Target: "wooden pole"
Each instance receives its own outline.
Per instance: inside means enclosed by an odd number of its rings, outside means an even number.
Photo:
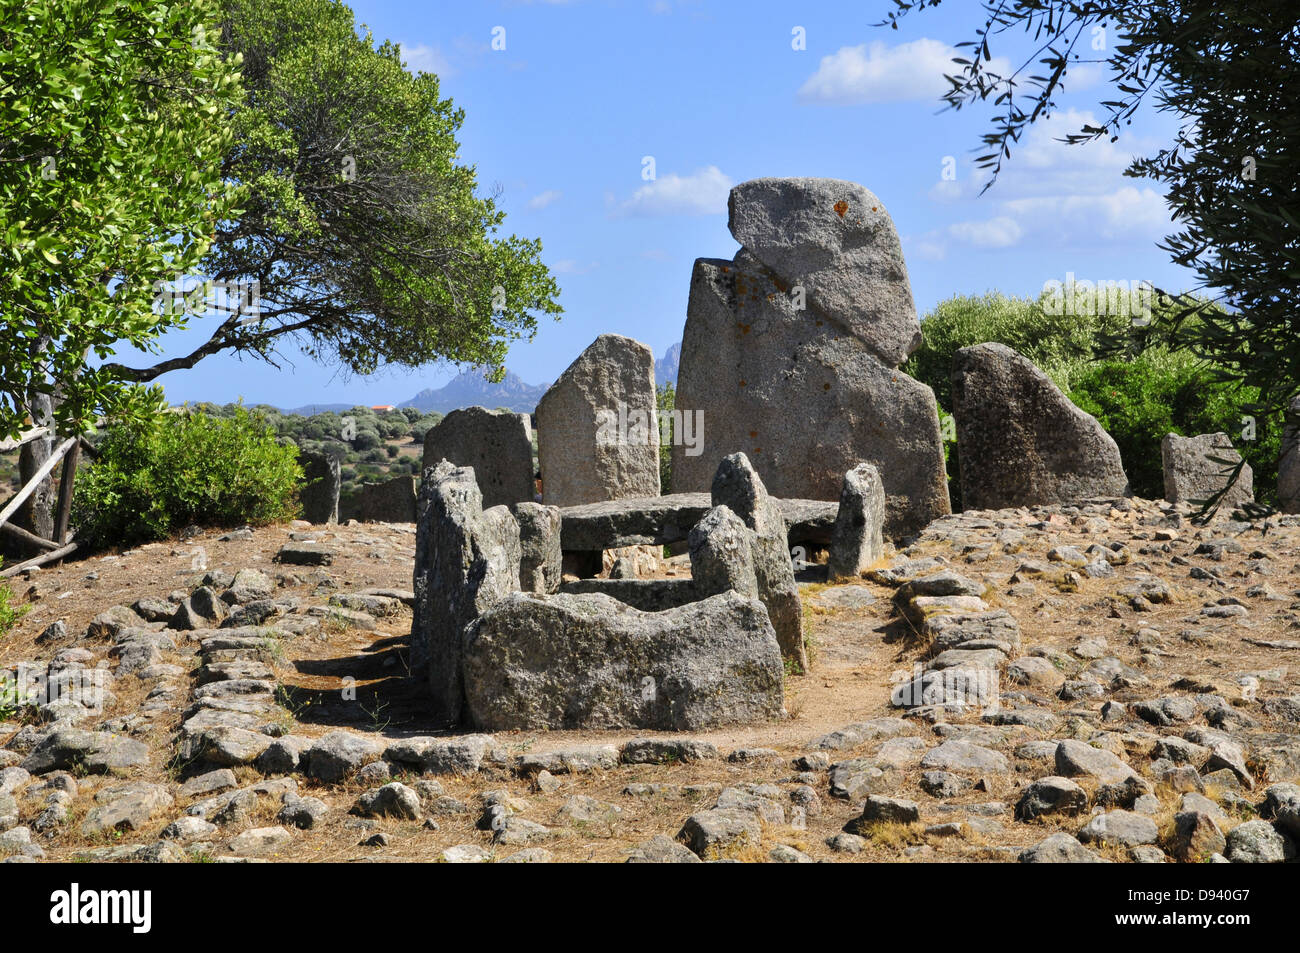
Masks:
[[[6,578],[17,574],[27,569],[39,566],[62,559],[76,551],[82,545],[81,541],[74,541],[57,549],[25,561],[0,571],[0,578]]]
[[[31,545],[47,550],[57,549],[61,543],[42,538],[12,523],[0,524],[0,532],[9,534]]]
[[[58,463],[65,453],[80,439],[72,436],[57,448],[27,483],[15,496],[11,498],[0,513],[0,524],[7,522],[25,501],[45,479]]]
[[[78,466],[81,442],[78,437],[64,458],[59,488],[53,539],[57,544],[62,545],[67,543],[74,482]]]

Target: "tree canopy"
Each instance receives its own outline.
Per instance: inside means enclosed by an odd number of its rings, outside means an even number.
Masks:
[[[1275,409],[1300,388],[1300,330],[1292,304],[1300,288],[1300,192],[1295,188],[1300,161],[1300,86],[1293,78],[1300,40],[1293,0],[983,0],[985,22],[964,43],[944,99],[953,110],[987,102],[996,109],[992,130],[981,137],[986,150],[975,162],[991,172],[990,186],[1026,127],[1053,114],[1071,69],[1089,61],[1104,62],[1117,97],[1099,102],[1104,118],[1065,137],[1072,144],[1104,137],[1116,140],[1146,100],[1183,123],[1173,143],[1151,156],[1134,160],[1125,174],[1161,182],[1177,228],[1161,245],[1176,263],[1192,268],[1201,282],[1191,293],[1177,296],[1180,306],[1164,316],[1164,334],[1176,346],[1207,360],[1217,378],[1257,390],[1262,409]],[[1018,29],[1030,37],[1034,52],[1009,74],[998,73],[993,55],[1004,34]],[[905,14],[938,5],[941,0],[897,0],[884,23],[895,28]],[[1091,53],[1099,44],[1108,55]]]
[[[13,435],[32,417],[32,392],[54,396],[59,429],[78,433],[98,414],[128,414],[155,400],[134,387],[223,351],[272,362],[290,340],[313,357],[364,375],[389,362],[413,367],[441,359],[502,370],[508,344],[534,333],[539,315],[558,315],[558,287],[540,260],[539,241],[497,234],[505,218],[491,196],[480,195],[474,168],[460,162],[456,136],[464,116],[440,91],[437,76],[404,70],[397,47],[357,28],[350,8],[332,0],[207,0],[183,4],[154,0],[0,0],[6,31],[0,38],[0,220],[9,267],[0,290],[0,434]],[[207,339],[186,355],[157,361],[160,335],[183,326],[203,327]],[[175,308],[172,290],[187,291],[196,280],[200,287]]]
[[[207,22],[214,12],[207,0],[173,4],[144,0],[0,0],[0,195],[0,232],[4,233],[4,265],[0,293],[0,437],[19,433],[38,395],[57,396],[56,419],[63,429],[78,433],[101,409],[131,407],[139,398],[110,367],[94,367],[87,357],[108,358],[122,343],[144,348],[181,318],[152,310],[158,286],[197,265],[208,251],[216,220],[234,215],[238,190],[222,178],[221,163],[233,144],[226,118],[239,104],[238,59],[221,56],[210,43]]]

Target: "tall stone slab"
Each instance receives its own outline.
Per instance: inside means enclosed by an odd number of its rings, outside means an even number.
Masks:
[[[1222,491],[1232,470],[1242,459],[1225,432],[1186,437],[1170,433],[1163,438],[1161,446],[1165,495],[1168,502],[1188,502],[1207,499]],[[1246,463],[1220,502],[1227,513],[1233,505],[1254,500],[1252,468]]]
[[[302,518],[314,524],[333,524],[339,521],[339,497],[341,486],[341,466],[338,458],[324,453],[304,452],[299,456],[304,475],[304,479],[300,495]]]
[[[841,492],[839,508],[833,530],[827,568],[829,579],[856,578],[884,555],[883,529],[885,511],[885,498],[882,481],[876,468],[870,464],[863,463],[846,473]]]
[[[880,473],[886,494],[885,534],[893,539],[913,534],[950,510],[937,405],[931,389],[881,360],[876,350],[848,327],[811,307],[799,310],[794,281],[777,275],[742,248],[734,261],[699,259],[694,266],[675,405],[684,412],[703,411],[703,453],[691,457],[682,445],[672,447],[674,492],[706,491],[724,456],[745,452],[771,492],[778,497],[838,501],[844,474],[862,462],[872,463]],[[902,353],[895,339],[892,354]]]
[[[1280,509],[1286,513],[1300,513],[1300,395],[1290,401],[1286,413],[1279,462],[1278,493]]]
[[[529,415],[510,412],[495,412],[476,406],[451,411],[435,426],[427,431],[424,444],[423,467],[427,469],[445,459],[457,466],[472,467],[479,482],[485,508],[533,500],[535,496],[531,425]]]
[[[728,507],[720,506],[711,508],[689,533],[688,540],[692,582],[695,589],[702,597],[729,591],[736,591],[747,598],[758,599],[760,595],[753,558],[754,534]]]
[[[537,408],[538,449],[543,485],[543,500],[547,505],[568,506],[630,497],[659,496],[659,438],[653,354],[647,346],[624,336],[608,334],[599,336],[545,393]]]
[[[1130,494],[1117,445],[1094,418],[1074,405],[1034,363],[1002,344],[986,343],[959,350],[954,358],[952,381],[963,503],[967,509],[990,509],[1066,503],[1088,498],[1116,498]]]
[[[561,530],[562,522],[559,508],[525,501],[512,508],[520,530],[521,558],[519,569],[520,587],[522,591],[549,594],[557,592],[561,584],[563,555]]]
[[[787,548],[787,527],[780,509],[768,493],[762,480],[744,453],[737,453],[724,458],[711,485],[712,506],[728,508],[753,534],[752,561],[760,598],[767,610],[784,657],[796,664],[800,672],[806,672],[808,665],[802,630],[802,607],[793,573],[792,561]]]
[[[519,524],[504,505],[483,510],[481,493],[471,468],[458,468],[445,461],[425,472],[419,499],[413,589],[415,596],[411,640],[411,669],[417,675],[426,674],[430,690],[430,717],[436,723],[450,726],[461,722],[464,707],[463,638],[467,625],[511,593],[519,590],[520,545]]]

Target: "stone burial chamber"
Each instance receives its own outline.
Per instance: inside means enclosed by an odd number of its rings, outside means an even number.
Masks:
[[[702,508],[660,506],[625,520],[648,536],[662,536],[667,517],[694,519],[688,529],[676,524],[671,531],[688,539],[691,579],[560,579],[567,509],[529,503],[486,508],[473,469],[443,461],[425,471],[419,498],[411,644],[412,670],[428,681],[431,716],[441,725],[490,729],[632,728],[686,730],[775,718],[783,713],[783,680],[787,664],[802,672],[807,669],[802,630],[802,610],[787,542],[790,532],[782,502],[771,497],[745,454],[737,453],[723,459]],[[818,518],[843,571],[855,575],[880,557],[884,496],[880,478],[868,463],[846,474],[839,511]]]

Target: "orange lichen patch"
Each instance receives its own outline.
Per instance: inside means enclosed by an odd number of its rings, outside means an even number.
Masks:
[[[846,200],[840,200],[835,203],[833,207],[837,214],[842,218],[846,215],[849,206]]]
[[[752,326],[749,324],[739,323],[738,321],[737,327],[743,335],[749,333]]]
[[[752,439],[757,437],[758,433],[757,431],[751,431],[750,430],[749,435]]]
[[[744,380],[740,380],[739,382],[739,386],[744,387],[746,386],[746,381]]]
[[[877,211],[877,207],[873,206],[871,209],[872,213],[873,212]]]
[[[762,452],[762,448],[760,447],[755,447],[753,451],[755,453],[760,453]]]

